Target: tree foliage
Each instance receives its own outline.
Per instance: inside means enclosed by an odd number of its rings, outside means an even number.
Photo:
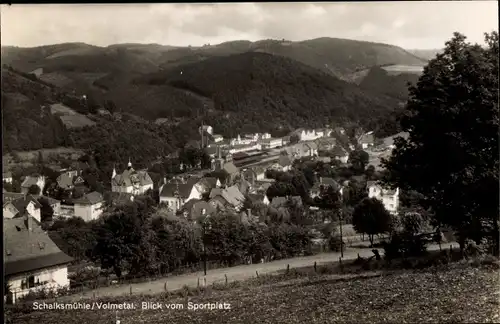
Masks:
[[[370,243],[373,245],[373,239],[375,234],[382,234],[391,231],[392,217],[388,211],[385,208],[382,202],[375,198],[364,198],[355,208],[353,212],[352,221],[354,229],[359,233],[369,234]]]
[[[493,238],[498,251],[498,211],[499,203],[498,172],[499,166],[498,135],[499,119],[498,98],[498,33],[494,32],[486,35],[486,47],[466,42],[466,37],[458,33],[447,43],[444,52],[428,63],[416,86],[410,88],[410,98],[407,105],[405,117],[401,121],[402,128],[410,134],[408,140],[397,139],[392,157],[382,162],[389,171],[388,184],[407,190],[414,190],[425,196],[425,205],[432,208],[437,223],[450,226],[459,232],[462,249],[466,238],[474,239],[478,244],[483,236]]]

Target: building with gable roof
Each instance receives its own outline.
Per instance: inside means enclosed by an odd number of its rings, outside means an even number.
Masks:
[[[37,223],[33,217],[27,215],[23,217],[10,219],[4,218],[3,222],[4,228],[4,279],[10,288],[6,298],[14,303],[20,298],[33,291],[44,289],[52,290],[65,287],[69,287],[68,270],[68,265],[73,259],[61,251],[48,235]]]
[[[35,185],[39,187],[40,188],[40,192],[42,192],[45,186],[45,184],[46,180],[44,176],[27,176],[24,180],[21,185],[21,192],[24,193],[28,193],[29,190],[31,186]]]
[[[12,218],[17,218],[29,215],[35,218],[39,222],[41,222],[41,206],[35,197],[29,194],[17,193],[9,193],[5,192],[7,193],[3,193],[3,217],[7,219]]]
[[[83,196],[82,198],[74,200],[74,216],[82,218],[85,221],[89,221],[94,220],[101,216],[103,212],[104,206],[104,200],[103,196],[99,193],[94,191]]]
[[[127,169],[120,174],[117,174],[115,168],[113,171],[111,182],[113,192],[120,192],[131,193],[135,195],[145,194],[149,190],[153,190],[153,181],[147,171],[143,170],[133,170],[132,164],[129,159]]]

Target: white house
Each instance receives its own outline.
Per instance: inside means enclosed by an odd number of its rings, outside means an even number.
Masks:
[[[302,128],[300,128],[291,133],[296,135],[299,137],[299,141],[311,141],[319,138],[323,136],[325,134],[318,134],[315,129],[311,130],[309,130]]]
[[[21,192],[24,193],[28,193],[29,189],[32,185],[37,185],[40,189],[41,192],[44,189],[45,185],[45,177],[43,176],[27,176],[21,185]]]
[[[374,137],[373,132],[367,132],[359,137],[358,142],[362,147],[364,149],[371,147],[374,145]]]
[[[68,265],[72,260],[72,258],[63,253],[31,216],[27,215],[25,217],[9,219],[4,218],[3,222],[4,226],[4,278],[7,282],[8,291],[6,291],[7,297],[7,302],[15,303],[19,298],[26,295],[30,292],[43,289],[48,290],[58,289],[68,287],[70,283],[68,277]]]
[[[318,155],[318,145],[314,142],[309,142],[305,143],[305,144],[307,155],[308,156],[313,157]]]
[[[199,133],[201,134],[203,132],[207,133],[211,135],[213,135],[213,127],[208,125],[203,125],[199,127]]]
[[[349,159],[349,155],[347,151],[345,149],[338,145],[336,145],[332,150],[332,152],[331,153],[334,158],[335,159],[345,164],[346,163],[347,163]]]
[[[218,134],[214,134],[213,137],[213,141],[216,143],[222,142],[224,140],[223,136]]]
[[[254,142],[256,142],[255,141],[254,137],[248,138],[244,137],[242,138],[239,134],[237,137],[230,140],[230,146],[243,145],[248,145]]]
[[[228,152],[231,154],[245,152],[256,150],[261,150],[261,144],[254,142],[247,144],[238,144],[234,145],[230,148]]]
[[[173,182],[162,185],[159,190],[159,200],[160,204],[165,204],[175,213],[183,207],[185,203],[191,199],[200,199],[202,194],[196,188],[193,192],[196,182],[200,179],[196,179],[185,182],[175,179]]]
[[[74,216],[82,218],[85,221],[89,221],[94,220],[101,216],[103,212],[104,204],[104,198],[100,193],[96,192],[92,192],[85,195],[81,198],[74,201]]]
[[[29,215],[35,218],[39,222],[41,222],[41,206],[39,202],[31,195],[27,194],[5,193],[3,195],[4,199],[3,210],[3,217],[7,219],[10,218],[16,218],[21,217],[25,215]]]
[[[399,188],[392,190],[382,188],[381,186],[374,181],[367,181],[368,197],[371,198],[375,198],[381,201],[384,205],[387,210],[392,214],[397,214],[399,207],[399,192],[400,194]]]
[[[147,171],[143,170],[136,171],[132,167],[132,163],[129,161],[127,169],[121,174],[117,174],[115,168],[113,171],[111,183],[112,187],[112,192],[116,192],[131,193],[135,195],[145,194],[149,190],[153,190],[153,182]]]
[[[262,149],[270,149],[279,147],[283,146],[283,139],[281,138],[267,138],[261,140],[260,143],[262,147]]]
[[[3,182],[10,183],[12,183],[13,179],[12,174],[11,172],[4,172],[3,175]]]

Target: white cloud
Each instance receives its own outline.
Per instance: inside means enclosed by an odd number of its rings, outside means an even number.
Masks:
[[[418,48],[431,48],[442,47],[455,31],[465,34],[471,41],[482,42],[483,33],[498,29],[497,1],[458,1],[420,2],[402,2],[304,3],[236,3],[214,4],[126,4],[104,5],[14,5],[1,7],[2,45],[33,46],[66,42],[83,42],[104,46],[114,43],[137,42],[177,45],[199,45],[232,40],[269,38],[299,40],[321,37],[337,37],[389,43],[405,47]]]

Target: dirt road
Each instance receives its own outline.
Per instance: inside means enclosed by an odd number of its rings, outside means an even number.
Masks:
[[[207,285],[217,282],[223,283],[227,274],[228,282],[249,279],[256,276],[256,271],[260,274],[266,274],[275,272],[286,269],[288,263],[291,269],[296,268],[311,266],[317,261],[317,265],[339,261],[340,253],[324,253],[318,255],[281,260],[259,264],[243,265],[230,268],[215,269],[207,272],[206,281]],[[85,298],[108,296],[119,296],[129,294],[132,288],[132,294],[152,294],[164,292],[165,282],[167,282],[167,289],[170,291],[178,290],[185,286],[197,287],[198,283],[198,278],[202,283],[204,276],[203,272],[197,272],[184,275],[159,279],[147,282],[126,285],[112,286],[100,288],[77,295],[66,296],[58,298],[58,301],[76,301]],[[370,249],[348,249],[344,254],[343,260],[352,260],[356,258],[358,254],[363,257],[369,257],[373,255]],[[428,246],[429,251],[439,249],[438,244]],[[458,246],[455,242],[453,245],[454,249]],[[450,243],[444,246],[448,248]]]

